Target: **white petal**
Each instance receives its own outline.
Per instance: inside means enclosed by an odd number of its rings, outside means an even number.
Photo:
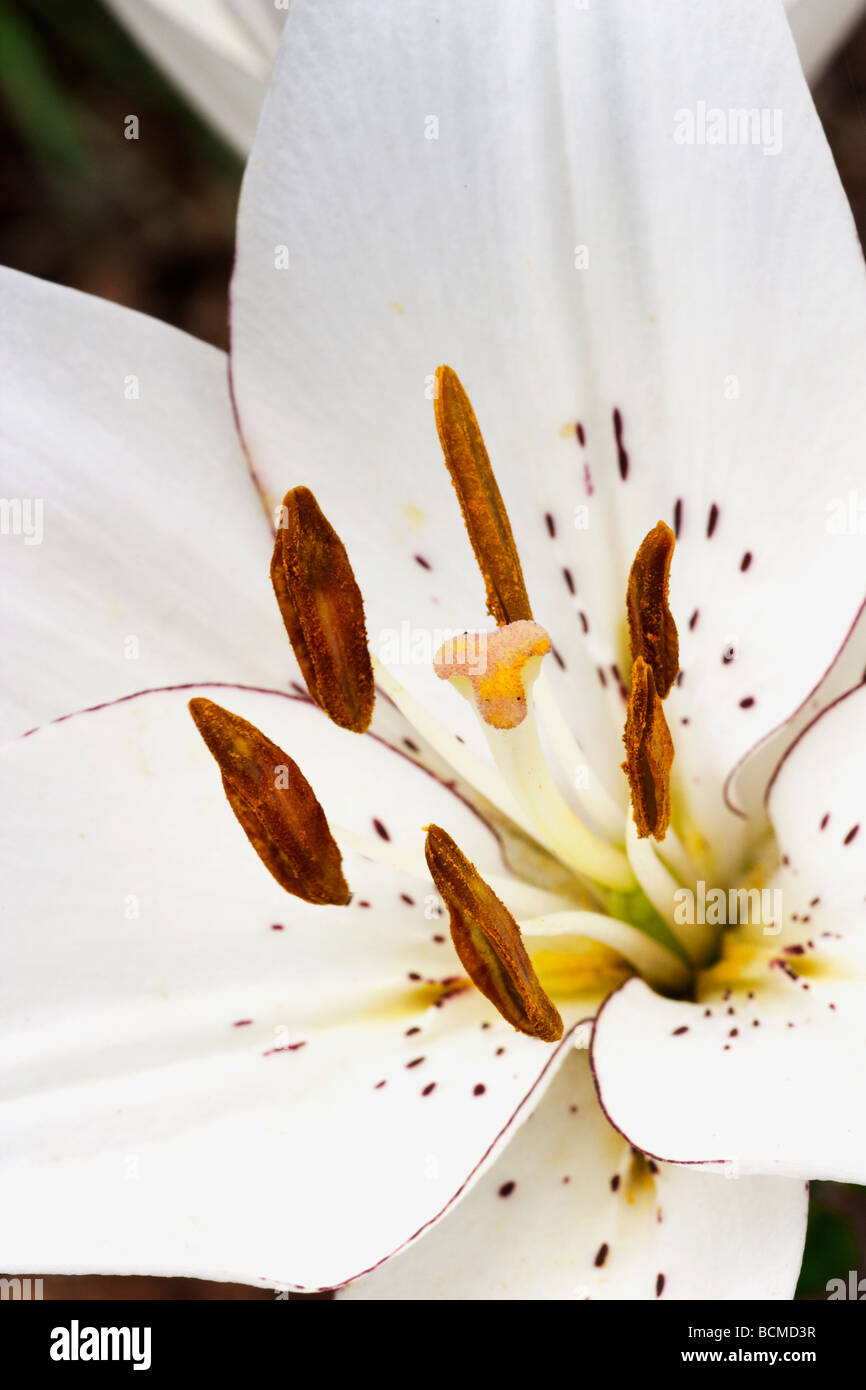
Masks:
[[[832,666],[808,699],[790,720],[776,731],[734,769],[728,780],[728,800],[746,813],[756,825],[766,818],[766,799],[771,782],[786,753],[822,712],[866,679],[866,603],[865,603]],[[853,501],[856,508],[859,498],[855,494]]]
[[[279,35],[279,20],[285,16],[269,5],[257,24],[248,27],[229,0],[106,0],[113,12],[195,105],[242,155],[246,155],[251,145]],[[262,0],[257,0],[256,10],[264,11]]]
[[[834,704],[805,730],[789,752],[769,790],[769,810],[783,859],[780,879],[788,917],[801,924],[800,936],[831,928],[839,932],[866,932],[866,827],[866,686],[861,686]]]
[[[105,0],[111,9],[197,106],[243,155],[250,149],[271,63],[275,55],[288,6],[278,7],[266,0],[123,0]],[[810,81],[819,77],[828,59],[843,40],[862,7],[862,0],[785,0],[803,66]]]
[[[808,696],[835,656],[862,600],[866,576],[860,540],[828,532],[828,509],[858,483],[866,432],[866,286],[854,227],[780,8],[739,0],[711,10],[698,0],[647,7],[616,0],[586,10],[567,3],[529,9],[518,0],[428,4],[295,3],[243,189],[233,301],[233,372],[243,432],[268,499],[295,482],[310,483],[347,542],[369,605],[373,642],[387,629],[478,626],[482,594],[434,432],[429,377],[441,360],[459,371],[475,403],[514,526],[537,619],[549,627],[573,683],[567,696],[582,743],[602,753],[608,777],[618,777],[622,709],[612,665],[622,665],[622,597],[636,544],[659,517],[681,519],[672,590],[686,678],[671,702],[679,772],[704,834],[724,824],[719,791],[729,769]],[[690,112],[700,126],[700,106],[766,112],[757,143],[677,144]],[[418,692],[427,674],[408,659],[400,678]],[[621,411],[621,453],[612,411]]]
[[[0,355],[4,402],[0,432],[2,457],[4,582],[0,613],[4,668],[0,737],[8,737],[65,712],[151,686],[206,679],[278,686],[295,672],[267,577],[271,544],[268,525],[236,439],[222,353],[153,320],[48,283],[4,270],[0,276],[0,305],[4,326]]]
[[[374,739],[338,733],[310,703],[275,693],[208,687],[153,693],[61,721],[7,747],[3,752],[6,880],[0,987],[3,1259],[10,1267],[199,1275],[307,1287],[340,1283],[377,1263],[439,1215],[494,1156],[516,1118],[523,1120],[567,1051],[514,1033],[475,990],[458,988],[462,974],[430,883],[415,882],[353,854],[343,860],[355,896],[349,908],[315,909],[283,894],[253,854],[223,797],[219,774],[186,712],[187,696],[207,694],[256,723],[301,764],[333,821],[373,835],[375,816],[398,847],[418,848],[430,817],[447,828],[480,866],[501,865],[495,836],[443,786]],[[574,997],[561,1006],[568,1026],[592,1011],[596,1002]]]
[[[672,1165],[648,1164],[610,1127],[598,1105],[586,1056],[573,1051],[527,1122],[463,1202],[420,1242],[338,1294],[339,1298],[387,1300],[574,1299],[791,1299],[801,1262],[808,1201],[806,1185],[798,1180],[752,1177],[728,1182],[720,1175]]]
[[[863,10],[863,0],[785,0],[786,9],[807,79],[813,84],[820,76],[826,64],[854,27]]]
[[[290,0],[224,0],[233,15],[245,28],[271,60],[276,54],[290,4]]]
[[[231,0],[145,0],[138,8],[142,16],[142,26],[152,24],[157,16],[161,16],[187,32],[201,45],[221,54],[236,66],[257,74],[261,69],[261,52],[234,14]],[[109,4],[117,4],[119,0],[109,0]]]
[[[604,1004],[595,1026],[592,1057],[601,1102],[609,1118],[633,1144],[654,1155],[677,1162],[723,1164],[737,1174],[759,1173],[866,1182],[866,1117],[861,1100],[866,1081],[866,943],[863,939],[840,941],[818,937],[773,955],[771,950],[747,949],[730,976],[729,989],[722,989],[723,970],[713,988],[703,987],[697,1004],[662,999],[639,981],[628,982]]]

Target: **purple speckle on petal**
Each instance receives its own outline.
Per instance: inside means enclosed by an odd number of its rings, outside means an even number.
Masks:
[[[627,480],[629,469],[629,456],[624,444],[623,431],[623,417],[618,407],[613,409],[613,423],[618,459],[618,465],[620,476],[623,481]]]
[[[298,1042],[282,1046],[277,1046],[267,1050],[261,1054],[265,1057],[282,1053],[289,1053],[298,1051],[306,1046],[305,1041]]]

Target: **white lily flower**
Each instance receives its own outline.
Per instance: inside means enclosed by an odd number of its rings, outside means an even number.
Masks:
[[[205,116],[244,157],[249,153],[290,0],[106,0],[107,5]],[[864,7],[863,0],[784,0],[804,71],[811,84],[820,77],[828,61],[853,28]]]
[[[862,1073],[860,745],[864,691],[838,698],[863,672],[856,624],[866,585],[861,537],[827,523],[857,495],[866,429],[866,296],[859,245],[780,7],[735,0],[710,12],[700,0],[528,8],[518,0],[364,6],[295,3],[244,180],[232,301],[231,400],[221,354],[135,314],[8,272],[3,275],[4,460],[11,522],[3,623],[9,732],[44,725],[4,749],[7,888],[0,979],[3,1048],[2,1261],[7,1267],[197,1275],[371,1297],[791,1297],[804,1239],[807,1176],[864,1179],[866,1135],[838,1102]],[[287,485],[310,484],[346,545],[363,597],[380,693],[370,736],[335,728],[299,686],[266,577],[269,530],[243,455],[273,518]],[[324,547],[317,570],[298,547],[274,573],[294,594],[302,665],[323,704],[365,673],[339,655],[357,635],[341,547],[317,520],[299,533]],[[678,922],[675,896],[700,886],[782,888],[782,911],[755,927]],[[432,633],[484,629],[483,587],[434,433],[433,410],[498,618],[482,685],[462,652],[434,672]],[[659,578],[674,537],[671,595],[682,672],[664,702],[677,759],[667,776],[656,655],[675,674]],[[445,359],[469,382],[513,531],[513,550],[455,377],[435,370]],[[755,143],[701,141],[710,111],[756,110]],[[636,676],[629,706],[633,818],[620,765],[629,673],[626,596],[648,619],[630,634]],[[246,846],[186,706],[191,698],[241,820],[272,874]],[[773,767],[787,750],[765,817],[736,815],[725,797],[759,809]],[[275,740],[233,723],[227,738],[216,701]],[[522,574],[535,616],[510,608]],[[578,1045],[597,1011],[590,1068]],[[261,781],[262,751],[289,784]],[[321,902],[288,899],[273,874]],[[653,715],[636,734],[640,688]],[[384,666],[395,635],[399,678]],[[312,593],[313,628],[297,618]]]

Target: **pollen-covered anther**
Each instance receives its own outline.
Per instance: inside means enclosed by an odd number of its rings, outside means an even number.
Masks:
[[[451,936],[458,956],[470,979],[506,1020],[520,1032],[549,1042],[557,1041],[563,1035],[563,1024],[560,1014],[541,986],[525,948],[518,924],[449,835],[439,827],[432,825],[427,830],[426,859],[436,887],[449,911]]]
[[[357,733],[366,732],[372,717],[375,695],[374,680],[368,646],[362,597],[343,543],[320,509],[310,489],[298,486],[287,493],[280,509],[271,568],[272,583],[289,639],[311,696],[336,724]]]
[[[532,612],[509,519],[472,405],[456,373],[444,364],[437,369],[434,404],[437,429],[446,464],[458,499],[465,526],[486,586],[487,610],[499,626],[532,618]]]
[[[486,724],[500,730],[514,729],[522,723],[527,714],[527,684],[532,682],[540,669],[541,658],[552,648],[546,629],[533,621],[521,620],[488,632],[464,633],[445,642],[434,657],[434,668],[439,678],[451,680],[462,693],[470,694],[479,715]]]
[[[252,724],[208,699],[195,697],[188,705],[200,734],[220,768],[226,797],[248,840],[270,873],[285,891],[315,905],[346,905],[351,896],[342,872],[342,857],[319,801],[295,762]]]
[[[632,666],[632,684],[623,739],[627,756],[622,765],[629,782],[634,821],[640,838],[651,836],[660,841],[664,840],[671,814],[670,771],[674,755],[673,744],[654,679],[652,667],[639,655]]]
[[[643,539],[632,564],[627,585],[627,611],[630,647],[632,659],[642,658],[652,669],[656,692],[663,700],[671,689],[679,668],[678,632],[668,602],[670,568],[675,545],[675,534],[662,520]]]

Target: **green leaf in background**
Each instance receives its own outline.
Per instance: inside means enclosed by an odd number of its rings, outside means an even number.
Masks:
[[[86,171],[88,158],[68,96],[55,78],[43,50],[38,34],[25,17],[5,0],[0,0],[0,92],[14,123],[41,167],[47,172],[62,171],[79,176]]]
[[[811,1198],[803,1262],[796,1294],[797,1298],[826,1298],[828,1281],[837,1277],[847,1280],[849,1270],[858,1270],[861,1262],[860,1243],[850,1217],[836,1209],[835,1192],[845,1192],[844,1188],[836,1189],[830,1184],[817,1184]],[[862,1204],[865,1195],[861,1189],[853,1189]]]

